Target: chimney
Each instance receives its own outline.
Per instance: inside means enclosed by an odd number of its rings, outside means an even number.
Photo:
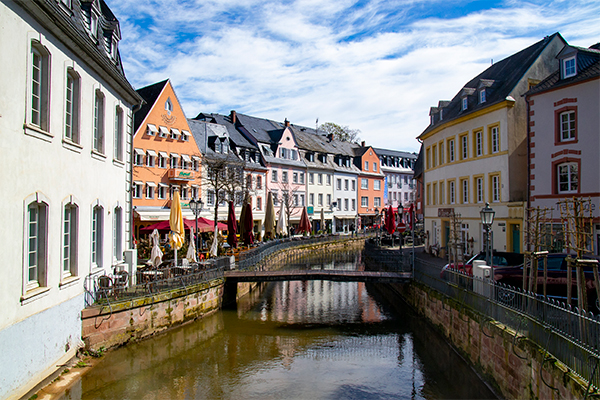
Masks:
[[[327,136],[329,142],[331,142],[333,139],[333,133],[329,133]]]
[[[365,141],[362,141],[361,143],[361,147],[365,147]]]
[[[236,112],[235,110],[231,110],[230,113],[230,118],[232,123],[235,124],[237,120]]]
[[[291,126],[290,125],[290,123],[287,119],[286,117],[284,121],[284,126],[287,127]]]

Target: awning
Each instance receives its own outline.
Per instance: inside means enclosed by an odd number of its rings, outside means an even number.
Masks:
[[[190,163],[191,163],[191,159],[189,155],[183,154],[181,156],[184,161]]]
[[[141,181],[134,181],[133,183],[137,185],[143,185],[143,182]]]
[[[153,157],[157,157],[157,153],[153,150],[147,150],[148,155],[149,155]]]
[[[189,137],[191,134],[190,132],[186,130],[182,130],[181,132],[183,136]]]
[[[171,157],[178,158],[180,158],[179,154],[175,153],[170,153]]]
[[[167,127],[163,126],[159,126],[159,129],[162,136],[167,136],[169,133],[169,129]]]
[[[135,148],[134,147],[134,152],[138,155],[143,156],[145,155],[145,151],[143,149]]]
[[[175,135],[179,136],[181,134],[179,130],[175,128],[171,128],[171,132]]]
[[[191,160],[198,161],[198,162],[202,159],[198,156],[192,156],[191,158],[193,159]]]
[[[168,158],[168,153],[163,151],[159,151],[158,153],[161,157],[166,158]]]
[[[147,187],[148,186],[155,187],[157,186],[155,182],[146,182]]]
[[[169,186],[168,184],[160,183],[157,185],[160,187],[169,187]]]
[[[149,131],[154,134],[159,132],[158,131],[158,130],[156,126],[152,124],[147,124],[147,127],[148,131]]]

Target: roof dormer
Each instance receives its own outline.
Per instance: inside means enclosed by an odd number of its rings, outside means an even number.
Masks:
[[[479,104],[484,104],[487,100],[488,95],[487,88],[489,88],[493,85],[494,81],[495,80],[485,79],[480,79],[477,90],[478,92],[478,100]]]
[[[460,94],[461,102],[461,111],[466,111],[468,108],[468,97],[474,93],[475,93],[476,89],[472,88],[465,87],[461,90]]]

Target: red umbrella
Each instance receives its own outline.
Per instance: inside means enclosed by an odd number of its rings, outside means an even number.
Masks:
[[[238,243],[237,236],[237,227],[235,214],[233,202],[229,200],[229,209],[227,223],[228,236],[227,239],[228,244],[233,248],[236,248]]]
[[[214,221],[203,217],[199,217],[198,220],[198,231],[201,232],[213,232],[214,230]],[[229,230],[226,224],[218,222],[218,229],[221,231]]]
[[[151,233],[155,228],[159,231],[170,231],[170,220],[162,221],[145,227],[140,228],[140,233]],[[195,223],[193,220],[189,220],[184,218],[183,221],[185,230],[195,230]]]
[[[304,207],[302,213],[298,228],[298,232],[302,233],[303,232],[310,233],[311,229],[311,224],[309,220],[306,207]]]
[[[244,215],[244,241],[247,246],[253,244],[254,240],[253,230],[254,224],[251,205],[249,203],[245,203],[246,209]]]
[[[386,214],[385,225],[385,227],[388,233],[391,234],[394,232],[396,228],[396,224],[393,210],[391,204]]]

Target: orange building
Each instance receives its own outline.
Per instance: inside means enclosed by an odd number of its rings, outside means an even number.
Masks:
[[[355,148],[355,157],[354,162],[360,171],[358,177],[358,214],[360,218],[361,227],[366,227],[381,223],[375,219],[377,212],[381,212],[384,206],[383,202],[384,192],[384,176],[380,169],[380,161],[378,156],[371,146],[365,146],[365,142],[362,142],[361,147]]]
[[[193,213],[187,207],[191,198],[200,198],[201,176],[200,168],[201,154],[188,125],[187,119],[181,107],[170,81],[166,80],[137,90],[146,103],[134,116],[133,162],[132,203],[134,207],[134,223],[136,237],[139,237],[139,228],[163,220],[169,220],[171,200],[175,187],[179,187],[184,217],[194,219]]]

